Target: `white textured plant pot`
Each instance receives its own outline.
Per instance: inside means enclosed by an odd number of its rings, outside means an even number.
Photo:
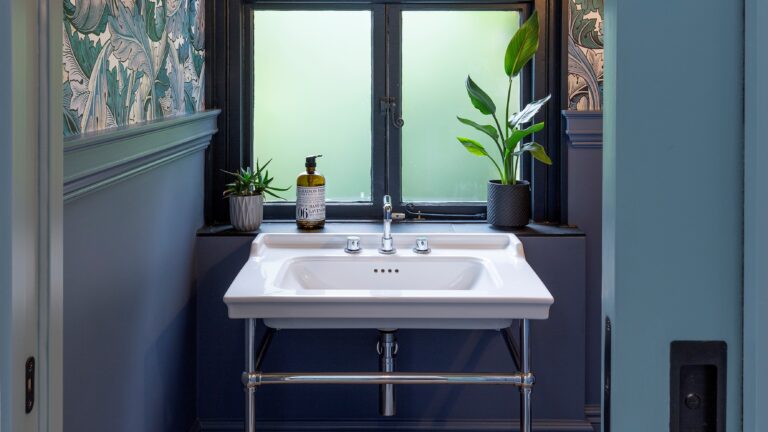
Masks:
[[[263,199],[262,195],[256,195],[252,196],[229,196],[230,219],[232,224],[237,231],[254,231],[259,228],[263,218]]]

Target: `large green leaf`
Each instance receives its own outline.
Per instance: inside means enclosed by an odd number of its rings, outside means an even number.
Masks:
[[[534,11],[532,15],[517,31],[510,41],[506,50],[504,62],[505,72],[510,78],[517,75],[534,55],[538,49],[539,39],[539,24],[537,11]]]
[[[547,165],[551,165],[552,163],[543,146],[537,143],[529,143],[522,147],[519,151],[515,152],[516,155],[520,155],[525,152],[529,153],[536,159]]]
[[[189,3],[194,3],[194,1],[189,1],[174,0],[167,3],[166,11],[167,17],[166,31],[170,39],[177,42],[181,37],[185,41],[190,40],[189,29],[189,14],[194,12],[194,7],[189,7]]]
[[[84,108],[80,126],[81,132],[105,129],[116,125],[114,117],[108,107],[109,89],[109,63],[108,59],[112,51],[112,45],[107,41],[98,57],[90,78],[88,88],[88,98]]]
[[[128,123],[128,109],[129,89],[130,83],[128,70],[119,63],[117,67],[107,71],[108,94],[107,105],[115,120],[116,125],[120,126]]]
[[[64,109],[74,110],[77,116],[79,126],[79,119],[82,115],[89,96],[89,77],[94,67],[95,63],[100,51],[94,52],[95,48],[89,38],[85,37],[81,41],[77,36],[71,37],[71,26],[65,21],[63,28],[63,38],[62,60],[64,76],[70,91],[69,97],[65,99]],[[101,49],[101,43],[97,46]]]
[[[64,2],[65,21],[66,19],[76,28],[78,32],[86,34],[91,33],[100,34],[105,30],[110,9],[108,0],[78,0],[73,8],[68,1]]]
[[[468,76],[466,82],[466,86],[469,97],[473,106],[485,115],[490,115],[495,114],[496,106],[488,94],[484,91]]]
[[[73,34],[73,29],[65,19],[64,26],[63,41],[65,53],[63,59],[65,71],[71,75],[75,66],[80,69],[86,78],[90,77],[90,73],[94,66],[97,58],[103,47],[101,41],[94,42],[88,37],[79,37],[76,31]],[[81,80],[81,76],[70,76],[70,80],[76,79]]]
[[[540,122],[529,127],[525,129],[514,129],[505,142],[505,160],[509,153],[514,151],[517,146],[522,139],[532,134],[543,130],[544,126],[544,122]]]
[[[571,0],[570,13],[570,31],[571,39],[575,41],[579,46],[590,49],[603,49],[603,37],[597,26],[598,20],[595,16],[599,16],[601,21],[603,17],[603,0]]]
[[[144,5],[144,15],[147,34],[151,40],[156,42],[166,35],[164,34],[166,23],[166,9],[162,0],[145,0]]]
[[[524,129],[514,129],[507,140],[505,144],[508,145],[512,144],[516,145],[524,138],[532,134],[540,131],[544,129],[545,123],[541,122]]]
[[[203,72],[203,67],[205,58],[204,57],[204,52],[202,51],[190,50],[190,55],[192,59],[194,66],[196,72],[198,76],[201,76]]]
[[[193,47],[198,50],[203,50],[205,41],[205,16],[204,12],[205,8],[203,7],[202,2],[197,2],[193,0],[189,2],[189,9],[187,13],[187,30],[189,35],[189,39]]]
[[[64,135],[65,137],[78,134],[80,133],[79,117],[77,111],[70,109],[70,103],[72,96],[71,81],[65,81],[63,84],[63,128]]]
[[[532,119],[540,110],[546,102],[550,99],[551,95],[547,95],[546,97],[539,100],[534,101],[528,104],[524,109],[519,112],[514,114],[509,118],[508,123],[510,127],[514,128],[518,126],[526,123]]]
[[[145,23],[137,10],[130,11],[118,0],[116,16],[109,16],[109,26],[112,37],[111,41],[113,45],[115,57],[122,62],[129,69],[136,71],[141,71],[153,79],[156,77],[155,70],[156,64],[153,60],[153,52],[147,35]]]
[[[169,97],[171,98],[173,114],[182,114],[184,111],[184,66],[180,63],[178,53],[173,44],[168,44],[167,64],[166,68],[169,79]]]
[[[489,155],[485,149],[481,144],[474,140],[468,138],[462,137],[457,137],[458,141],[471,153],[478,156],[484,156],[489,157]]]
[[[481,125],[471,120],[460,117],[456,118],[462,123],[470,126],[484,133],[490,137],[495,141],[497,141],[499,136],[497,131],[495,127],[491,125]]]

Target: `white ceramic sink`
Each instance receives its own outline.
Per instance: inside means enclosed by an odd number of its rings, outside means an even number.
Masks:
[[[305,257],[288,259],[275,280],[275,285],[288,290],[354,290],[383,291],[446,290],[468,290],[479,285],[500,284],[481,259],[468,257],[374,256],[354,257],[344,256],[340,257]]]
[[[515,318],[546,319],[554,299],[526,261],[520,241],[512,234],[393,234],[397,253],[384,256],[377,251],[382,234],[298,234],[261,234],[253,241],[250,257],[224,296],[231,318],[259,318],[272,328],[437,328],[496,329],[507,327]],[[363,252],[353,255],[344,252],[347,236],[359,236]],[[425,256],[412,251],[417,237],[428,237],[432,251]]]

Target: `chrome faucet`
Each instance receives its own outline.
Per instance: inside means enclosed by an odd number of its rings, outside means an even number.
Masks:
[[[381,242],[381,246],[378,251],[383,254],[394,254],[396,250],[393,245],[393,239],[391,235],[392,207],[391,197],[389,195],[385,195],[383,199],[383,221],[384,225],[383,234]]]

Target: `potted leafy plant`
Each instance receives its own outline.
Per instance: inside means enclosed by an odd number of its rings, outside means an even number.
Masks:
[[[548,165],[552,163],[543,146],[534,142],[522,143],[523,139],[544,129],[544,122],[526,126],[549,99],[549,95],[542,99],[531,102],[519,112],[509,115],[510,96],[513,80],[533,57],[538,49],[539,23],[536,11],[516,32],[508,44],[504,59],[504,69],[509,81],[505,110],[505,125],[501,125],[498,119],[496,106],[490,96],[484,91],[468,76],[466,82],[467,91],[472,105],[483,114],[493,118],[495,125],[484,125],[465,118],[457,117],[460,122],[476,129],[491,138],[498,152],[498,157],[492,156],[481,143],[469,138],[457,137],[458,141],[472,154],[489,158],[498,171],[500,178],[496,180],[490,180],[488,184],[487,219],[490,224],[501,227],[518,227],[527,225],[531,217],[531,194],[529,182],[517,179],[521,156],[527,152],[535,159]]]
[[[259,228],[263,218],[263,206],[265,195],[269,195],[276,198],[285,199],[274,193],[289,190],[289,188],[279,188],[271,185],[273,180],[266,168],[272,160],[261,166],[257,159],[255,172],[251,167],[242,168],[237,172],[223,171],[234,177],[234,181],[226,185],[224,197],[229,199],[230,216],[231,222],[235,229],[239,231],[253,231]]]

